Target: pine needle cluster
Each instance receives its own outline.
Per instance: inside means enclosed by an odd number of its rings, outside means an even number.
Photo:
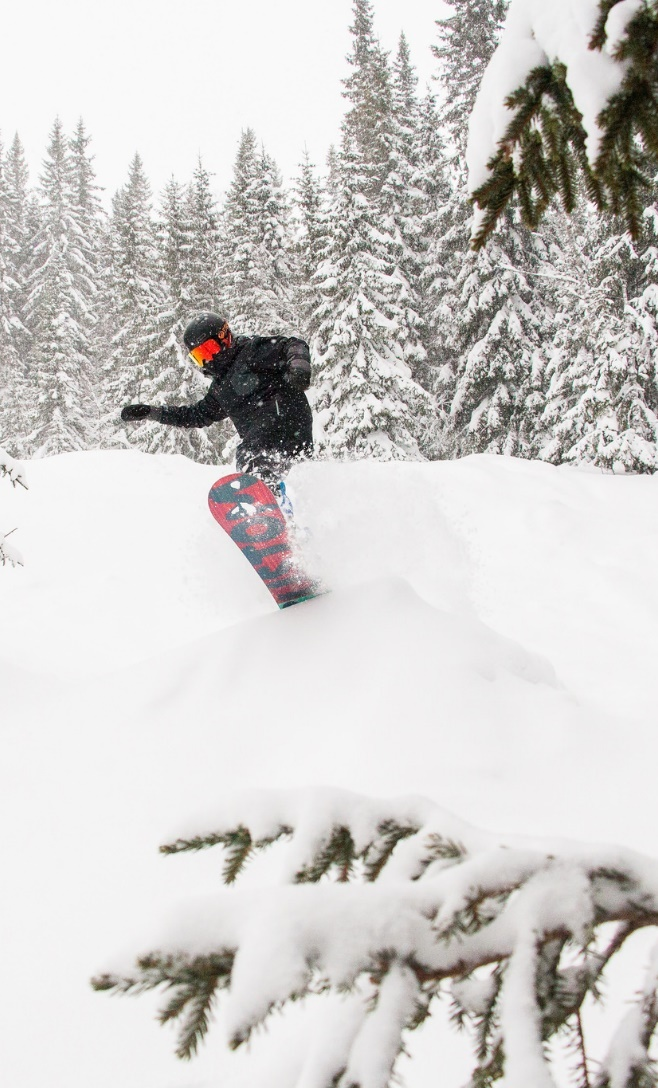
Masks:
[[[159,988],[173,991],[173,995],[158,1013],[158,1022],[163,1025],[175,1021],[181,1021],[176,1052],[177,1057],[188,1060],[195,1055],[210,1026],[210,1017],[217,991],[229,986],[234,954],[227,952],[188,959],[184,956],[152,954],[142,957],[137,961],[138,975],[121,978],[108,974],[101,975],[93,980],[94,989],[100,992],[107,991],[123,994],[140,994]]]
[[[523,85],[505,100],[513,115],[496,153],[488,163],[489,177],[471,196],[483,214],[471,244],[478,251],[486,242],[512,199],[517,198],[524,224],[534,230],[556,194],[569,214],[574,209],[579,183],[597,208],[620,218],[633,239],[640,237],[642,214],[658,160],[658,5],[646,2],[629,22],[625,36],[611,54],[616,62],[628,66],[619,91],[611,97],[597,119],[602,135],[598,156],[593,164],[587,159],[584,121],[574,102],[565,67],[561,62],[534,68]],[[606,19],[617,0],[601,0],[599,16],[589,44],[591,49],[602,51],[606,45]]]

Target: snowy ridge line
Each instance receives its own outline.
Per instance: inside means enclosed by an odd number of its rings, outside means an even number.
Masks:
[[[355,1027],[341,1055],[319,1053],[318,1062],[341,1069],[340,1087],[387,1088],[406,1033],[424,1021],[444,982],[453,982],[452,997],[459,1017],[481,1027],[477,1050],[481,1067],[503,1058],[507,1085],[553,1084],[544,1045],[557,1032],[571,1029],[587,997],[597,993],[606,966],[638,929],[658,927],[658,861],[621,848],[517,837],[512,841],[473,829],[422,798],[377,802],[345,791],[322,790],[311,815],[309,791],[251,795],[233,802],[242,822],[228,831],[173,845],[173,852],[221,843],[228,852],[224,880],[231,884],[241,873],[248,858],[279,840],[271,885],[228,891],[186,903],[150,945],[154,950],[138,959],[136,972],[120,970],[95,977],[94,989],[128,993],[164,987],[175,992],[160,1020],[182,1017],[177,1054],[189,1058],[210,1028],[209,1011],[220,989],[226,991],[225,1013],[230,1046],[237,1047],[278,1008],[291,1001],[333,990],[362,996],[354,1009]],[[658,957],[653,955],[632,1017],[625,1017],[608,1060],[635,1069],[643,1046],[645,1056],[658,1020]],[[422,817],[404,825],[399,815]],[[600,929],[613,923],[614,935]]]

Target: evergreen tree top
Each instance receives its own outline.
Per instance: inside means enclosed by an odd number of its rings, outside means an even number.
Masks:
[[[88,221],[98,214],[100,207],[99,193],[103,190],[97,183],[93,164],[94,156],[87,151],[91,142],[91,137],[87,132],[83,119],[79,118],[73,137],[69,143],[72,175],[73,197],[75,205]]]
[[[399,40],[398,51],[393,63],[392,68],[397,111],[406,116],[407,120],[412,120],[417,104],[416,96],[418,81],[411,59],[411,55],[408,43],[403,32]]]
[[[436,20],[439,42],[431,46],[433,54],[439,63],[437,78],[442,85],[445,104],[441,112],[442,130],[461,157],[465,150],[469,117],[473,109],[482,75],[494,52],[509,0],[452,0],[450,16]]]
[[[387,54],[382,48],[374,32],[374,13],[370,0],[354,0],[354,22],[350,29],[353,37],[352,50],[347,59],[352,69],[350,74],[344,81],[344,95],[350,104],[343,121],[343,146],[355,142],[364,158],[370,160],[376,168],[374,186],[381,185],[385,174],[389,151],[388,134],[392,104],[391,73]]]
[[[43,163],[42,171],[40,179],[42,192],[47,202],[52,208],[63,209],[68,203],[68,192],[71,169],[68,144],[61,121],[58,117],[53,125],[47,150],[47,156]]]

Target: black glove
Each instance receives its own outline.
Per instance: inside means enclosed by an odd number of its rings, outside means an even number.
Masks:
[[[123,408],[121,412],[121,421],[135,421],[147,418],[151,415],[152,411],[150,406],[143,404],[137,404],[133,405],[128,405]]]
[[[310,363],[306,360],[301,358],[293,358],[290,363],[285,375],[285,379],[290,386],[296,390],[303,391],[309,388],[311,379]]]

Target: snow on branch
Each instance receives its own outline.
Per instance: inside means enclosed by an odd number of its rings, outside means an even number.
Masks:
[[[503,839],[471,827],[427,800],[411,798],[381,802],[335,790],[308,792],[260,792],[228,803],[210,830],[197,832],[162,848],[165,853],[220,847],[225,855],[224,881],[233,884],[249,859],[264,861],[269,883],[231,889],[185,905],[131,970],[108,971],[91,980],[95,990],[135,993],[162,988],[170,994],[159,1020],[179,1020],[178,1056],[190,1058],[209,1029],[213,1004],[223,992],[231,1047],[239,1047],[272,1011],[293,1000],[332,991],[342,994],[351,1019],[351,1032],[324,1030],[304,1065],[303,1083],[338,1088],[388,1088],[407,1035],[427,1019],[439,994],[450,993],[455,1024],[473,1028],[475,1064],[472,1085],[487,1086],[504,1074],[507,1088],[552,1088],[548,1043],[557,1035],[577,1037],[585,1084],[587,1065],[581,1010],[587,996],[598,996],[608,964],[637,930],[658,927],[658,862],[621,848],[515,837]],[[649,1049],[658,1021],[658,947],[633,1006],[620,1025],[601,1070],[600,1088],[635,1088],[650,1068]]]
[[[7,477],[14,487],[19,485],[27,489],[26,476],[24,466],[13,458],[0,446],[0,477]]]
[[[23,560],[22,555],[18,549],[10,543],[8,543],[8,539],[15,530],[5,533],[0,532],[0,564],[4,566],[7,564],[14,566],[23,565]]]
[[[653,1088],[656,1082],[655,1066],[648,1051],[658,1025],[658,950],[654,950],[639,998],[624,1017],[615,1034],[607,1054],[602,1064],[596,1088],[615,1088],[618,1084],[624,1088]]]
[[[538,0],[511,0],[500,42],[485,71],[470,121],[467,159],[470,192],[476,207],[472,233],[473,246],[480,249],[513,196],[518,197],[525,223],[534,229],[554,195],[559,194],[566,211],[573,210],[579,178],[583,178],[589,199],[623,217],[633,237],[639,234],[643,206],[641,196],[658,159],[658,7],[654,0]]]
[[[13,487],[20,486],[27,489],[26,476],[24,466],[12,458],[5,450],[0,447],[0,477],[8,478]],[[23,565],[21,553],[7,540],[15,530],[4,533],[0,530],[0,565]]]

